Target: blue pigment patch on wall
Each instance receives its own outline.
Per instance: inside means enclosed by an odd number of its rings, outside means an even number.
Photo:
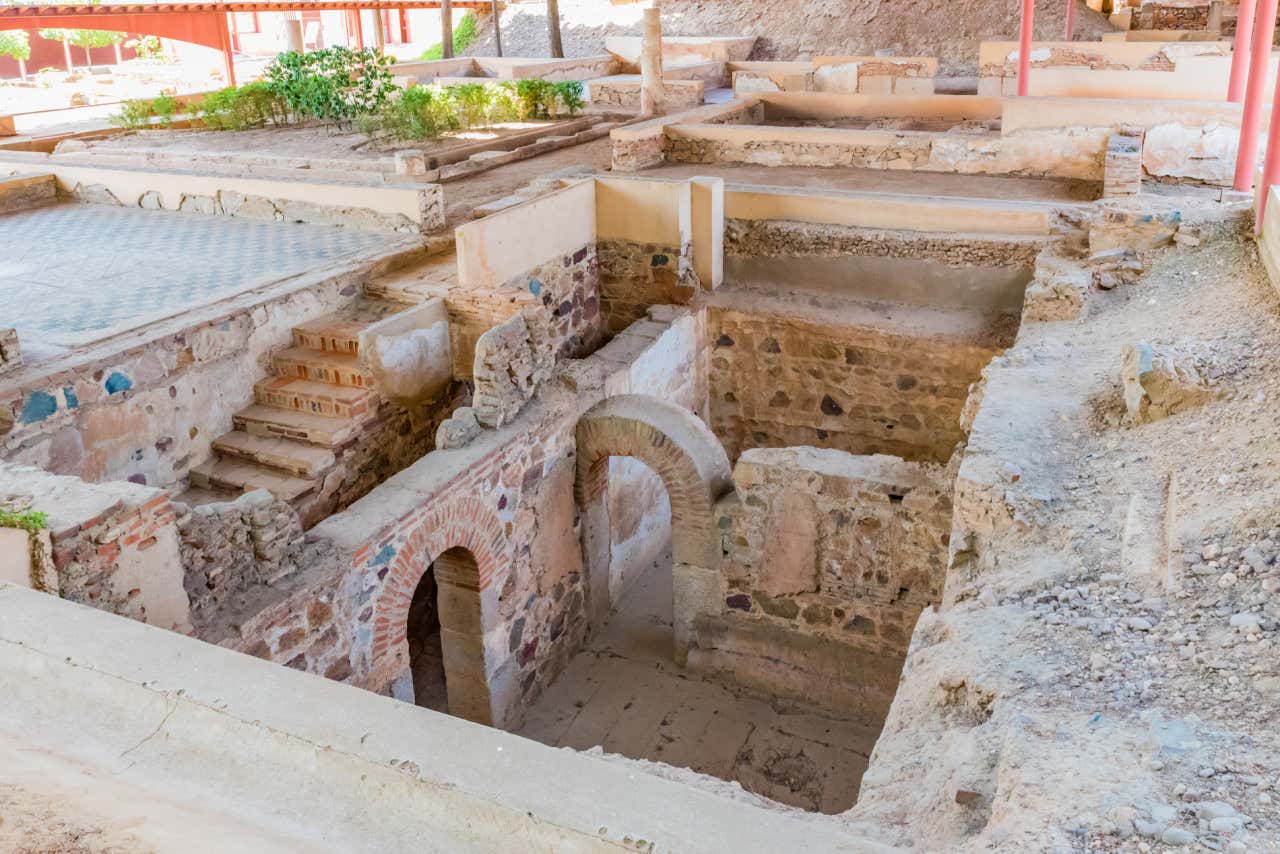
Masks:
[[[539,295],[542,288],[542,284],[537,278],[530,280],[529,287],[532,294],[536,296]]]
[[[396,555],[396,549],[391,545],[386,545],[374,556],[370,562],[370,566],[382,566],[387,564]]]
[[[105,388],[109,395],[129,390],[132,386],[132,382],[127,376],[122,373],[117,371],[108,376],[105,383]]]
[[[73,387],[68,386],[63,389],[64,398],[68,409],[74,409],[78,407],[78,398]]]
[[[56,398],[46,392],[36,391],[27,397],[19,417],[21,423],[31,423],[41,421],[54,414],[58,408]]]

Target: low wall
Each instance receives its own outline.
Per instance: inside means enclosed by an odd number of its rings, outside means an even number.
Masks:
[[[1228,42],[1121,42],[1034,42],[1032,52],[1029,94],[1036,96],[1224,101],[1231,66],[1231,47]],[[1017,42],[983,42],[980,48],[979,96],[1011,96],[1017,93]],[[1280,55],[1273,54],[1267,79],[1269,94],[1274,88],[1275,71],[1280,64]]]
[[[143,208],[235,216],[414,233],[435,231],[444,225],[443,189],[437,184],[416,184],[371,186],[238,177],[81,164],[67,156],[52,157],[30,153],[0,152],[0,170],[42,171],[55,175],[59,191],[86,201]]]
[[[901,97],[839,96],[819,93],[765,94],[742,100],[734,116],[736,124],[706,124],[697,111],[646,124],[632,138],[615,138],[615,169],[636,169],[659,162],[657,151],[669,162],[876,168],[976,174],[1044,176],[1102,182],[1108,138],[1123,126],[1146,129],[1141,162],[1147,175],[1223,184],[1232,178],[1241,107],[1235,104],[1165,100],[1034,98],[997,99],[966,96]],[[989,123],[998,115],[1000,132],[957,128],[945,132],[748,124],[761,116],[768,121],[885,117],[926,117]],[[656,139],[659,128],[666,140]]]
[[[0,388],[0,459],[38,466],[54,473],[75,475],[89,481],[128,480],[165,487],[183,479],[190,468],[210,456],[210,442],[232,428],[232,414],[253,400],[253,385],[262,377],[271,350],[292,340],[292,326],[345,306],[357,298],[362,284],[392,263],[391,253],[382,249],[377,254],[354,259],[321,274],[306,275],[127,333],[82,351],[33,364],[4,375]]]
[[[176,843],[186,851],[251,850],[341,851],[350,854],[412,850],[428,839],[444,850],[615,851],[649,844],[657,851],[775,853],[801,838],[816,849],[884,853],[891,849],[850,832],[839,823],[785,809],[761,809],[755,800],[699,789],[697,776],[674,782],[631,762],[556,749],[451,717],[408,709],[392,701],[10,586],[0,585],[0,681],[7,686],[0,721],[7,756],[0,778],[12,790],[41,792],[70,778],[51,815],[92,825],[135,814],[127,829],[143,849],[168,850]],[[90,798],[93,780],[113,782]],[[126,754],[128,762],[103,760]]]
[[[54,475],[37,468],[0,462],[0,498],[17,499],[20,506],[47,513],[56,584],[49,592],[75,602],[173,630],[190,631],[190,613],[179,550],[179,539],[169,495],[163,490],[125,482],[92,484],[75,477]]]
[[[641,109],[641,81],[637,75],[616,75],[592,79],[588,85],[590,103],[597,106],[627,111]],[[666,111],[681,111],[691,109],[703,104],[705,84],[702,80],[676,79],[669,74],[665,77],[661,105]]]
[[[741,62],[748,59],[756,41],[755,36],[708,36],[704,37],[680,36],[664,36],[662,42],[662,57],[664,67],[675,65],[705,62]],[[608,36],[605,40],[605,50],[614,55],[632,71],[637,71],[640,60],[642,39],[638,36]]]
[[[35,174],[22,174],[0,178],[0,215],[29,209],[52,203],[56,200],[57,190],[56,180],[53,175],[46,172]]]
[[[951,518],[950,485],[944,469],[885,456],[855,456],[837,451],[802,447],[747,451],[734,468],[735,493],[716,505],[724,550],[724,597],[715,610],[697,614],[688,663],[690,669],[722,675],[768,694],[812,703],[837,714],[853,714],[878,725],[889,711],[917,617],[925,607],[941,602]]]
[[[610,133],[612,145],[612,169],[616,172],[632,172],[661,163],[665,159],[667,142],[665,129],[669,125],[681,122],[715,124],[747,123],[761,120],[763,115],[758,100],[753,99],[736,99],[726,104],[710,105],[613,129]]]
[[[617,59],[608,53],[586,57],[558,59],[510,57],[465,57],[441,60],[397,63],[389,69],[394,76],[415,78],[420,81],[430,81],[440,78],[486,78],[498,80],[539,79],[555,82],[588,80],[613,73],[617,70]]]

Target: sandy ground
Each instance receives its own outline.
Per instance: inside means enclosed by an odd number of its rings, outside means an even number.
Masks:
[[[669,553],[628,587],[607,624],[528,711],[525,724],[516,733],[547,744],[585,750],[600,746],[605,752],[655,761],[738,782],[747,790],[787,805],[830,813],[846,810],[856,800],[859,782],[879,728],[878,722],[843,720],[787,702],[759,698],[707,680],[676,667],[672,659],[671,601],[672,595]]]

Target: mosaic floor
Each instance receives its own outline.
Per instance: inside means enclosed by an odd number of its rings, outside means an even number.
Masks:
[[[62,204],[0,216],[0,327],[17,327],[25,351],[30,344],[76,345],[153,321],[391,244],[399,235],[364,232],[336,227],[273,223],[223,217],[126,209],[98,205]]]

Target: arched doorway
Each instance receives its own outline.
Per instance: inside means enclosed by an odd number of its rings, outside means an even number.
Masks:
[[[695,613],[703,600],[720,596],[720,538],[713,520],[715,502],[733,487],[728,457],[718,439],[694,413],[668,401],[644,395],[620,395],[603,400],[583,415],[577,426],[577,475],[575,493],[583,518],[583,543],[586,562],[590,620],[597,622],[609,609],[609,512],[606,492],[611,458],[628,457],[643,463],[660,478],[670,505],[672,560],[674,658],[682,666],[687,657]]]
[[[408,609],[406,628],[415,704],[488,725],[492,724],[489,689],[486,677],[481,619],[479,570],[474,555],[459,546],[442,553],[421,576]]]

